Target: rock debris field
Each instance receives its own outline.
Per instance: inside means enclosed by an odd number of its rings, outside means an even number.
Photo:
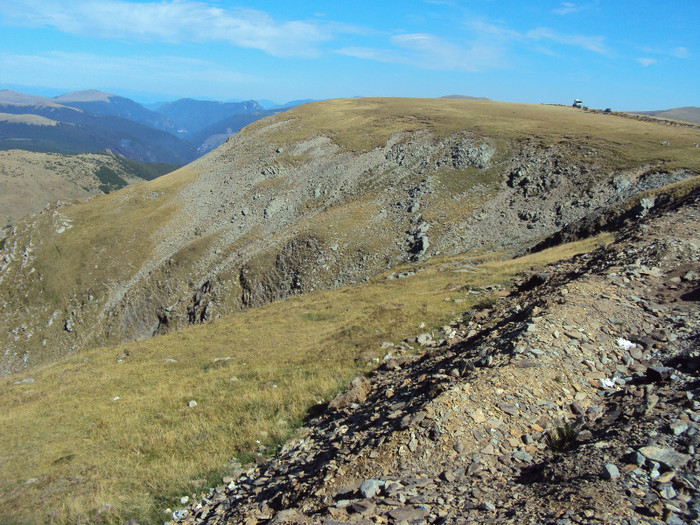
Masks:
[[[468,313],[432,337],[422,337],[419,355],[393,350],[371,376],[354,380],[349,390],[312,414],[295,439],[286,444],[275,459],[241,471],[185,509],[175,509],[172,520],[187,524],[492,524],[691,524],[700,520],[700,457],[700,366],[698,302],[700,298],[700,198],[696,193],[672,210],[651,210],[643,219],[618,231],[616,240],[593,252],[535,270],[511,290],[501,292],[491,308]]]

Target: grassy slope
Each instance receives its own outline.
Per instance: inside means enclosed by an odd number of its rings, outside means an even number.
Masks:
[[[105,195],[58,210],[71,221],[71,227],[61,233],[57,232],[51,219],[40,220],[25,235],[32,239],[37,255],[33,265],[37,278],[25,279],[11,275],[2,287],[6,303],[22,305],[37,316],[54,311],[62,314],[76,308],[89,310],[107,296],[110,289],[127,280],[150,255],[155,230],[174,216],[178,208],[171,202],[178,188],[193,175],[186,167],[148,183],[129,186],[118,192]],[[47,328],[46,339],[66,337],[61,320]],[[41,357],[46,361],[57,357],[48,345]],[[26,297],[38,298],[36,303],[27,304]],[[85,329],[86,337],[92,337],[91,330]],[[99,301],[88,301],[90,295]]]
[[[96,195],[100,191],[113,191],[131,183],[153,179],[178,168],[174,165],[162,164],[146,164],[106,154],[91,154],[65,155],[54,153],[42,153],[19,150],[0,151],[0,219],[6,223],[13,223],[22,216],[39,211],[49,202],[58,200],[85,199]]]
[[[0,474],[0,514],[10,521],[41,523],[51,514],[57,523],[90,520],[104,503],[115,508],[105,519],[117,524],[134,515],[148,522],[158,522],[166,506],[176,506],[176,497],[195,492],[199,478],[216,483],[233,454],[243,458],[263,449],[268,453],[289,434],[311,405],[330,396],[355,375],[367,370],[382,341],[394,341],[423,332],[417,326],[424,321],[431,330],[485,297],[467,293],[470,287],[503,283],[528,265],[541,264],[588,249],[604,238],[550,250],[509,263],[490,262],[473,274],[453,272],[467,261],[460,257],[433,260],[413,277],[397,280],[376,279],[365,285],[290,299],[155,339],[110,348],[93,350],[0,382],[0,426],[11,431],[0,434],[0,461],[4,466]],[[190,399],[198,402],[197,407],[187,407]],[[29,377],[33,382],[15,384]]]

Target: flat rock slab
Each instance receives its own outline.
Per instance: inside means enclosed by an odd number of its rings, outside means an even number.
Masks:
[[[646,458],[650,460],[659,462],[668,468],[677,469],[687,464],[692,458],[690,455],[680,453],[672,449],[653,446],[647,446],[639,449],[639,452]]]
[[[405,520],[411,522],[415,520],[419,520],[424,519],[429,515],[429,511],[427,509],[419,507],[403,507],[394,509],[389,512],[390,517],[397,521],[401,520]]]

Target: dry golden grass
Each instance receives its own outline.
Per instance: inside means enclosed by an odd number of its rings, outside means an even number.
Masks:
[[[199,479],[215,485],[233,456],[245,459],[258,452],[271,453],[299,425],[308,407],[333,395],[354,376],[372,367],[371,357],[380,357],[379,344],[418,334],[420,321],[432,330],[455,315],[463,313],[477,298],[465,292],[468,287],[506,282],[529,265],[545,263],[591,249],[606,239],[594,239],[549,250],[507,263],[491,262],[474,275],[454,272],[468,258],[437,259],[423,266],[413,277],[393,280],[377,279],[364,285],[289,299],[161,337],[130,344],[92,350],[31,371],[28,376],[0,380],[0,464],[0,514],[7,523],[72,523],[92,521],[102,508],[101,521],[118,524],[135,515],[143,524],[165,520],[164,508],[177,506],[176,498],[197,493]],[[460,305],[444,299],[464,299]],[[15,383],[30,377],[34,382]]]
[[[253,133],[273,121],[290,121],[287,125],[268,134],[268,140],[281,144],[290,143],[320,135],[329,136],[338,145],[348,150],[363,152],[385,144],[387,139],[394,133],[427,130],[439,138],[464,130],[471,130],[476,136],[485,135],[507,141],[534,139],[549,143],[566,142],[595,147],[613,170],[648,164],[659,164],[670,170],[682,167],[700,172],[700,156],[693,146],[700,136],[700,131],[693,128],[670,126],[653,122],[644,122],[616,115],[588,112],[569,107],[497,102],[441,99],[372,98],[334,100],[301,106],[267,120],[257,122],[246,128]]]

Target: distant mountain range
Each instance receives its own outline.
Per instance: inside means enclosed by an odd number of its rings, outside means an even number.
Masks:
[[[205,101],[186,98],[166,103],[150,104],[146,107],[130,99],[96,90],[75,91],[54,97],[43,97],[11,90],[0,90],[0,150],[17,149],[68,154],[97,152],[107,150],[133,160],[148,162],[162,162],[174,164],[186,164],[221,144],[228,136],[254,121],[304,103],[310,100],[297,100],[280,107],[269,100],[265,102],[268,108],[253,100],[236,102]]]
[[[195,133],[216,122],[230,117],[234,115],[249,113],[257,111],[263,111],[264,107],[254,100],[231,103],[216,101],[205,101],[185,98],[160,106],[156,111],[160,114],[178,123],[181,127],[179,131],[183,131],[188,134]]]
[[[71,92],[53,98],[57,103],[78,109],[96,115],[121,117],[150,127],[171,133],[176,135],[178,128],[178,124],[170,119],[164,114],[152,111],[130,99],[94,90]]]
[[[124,117],[124,111],[134,114],[135,102],[117,96],[113,109],[110,105],[113,96],[107,94],[107,100],[97,100],[94,92],[92,100],[64,95],[68,101],[34,96],[3,89],[0,93],[0,113],[26,117],[0,120],[0,150],[19,149],[40,152],[71,153],[89,153],[106,150],[133,160],[145,162],[162,162],[181,165],[193,161],[197,156],[196,148],[191,144],[169,133]],[[29,115],[36,115],[52,121],[52,125],[31,119]]]

